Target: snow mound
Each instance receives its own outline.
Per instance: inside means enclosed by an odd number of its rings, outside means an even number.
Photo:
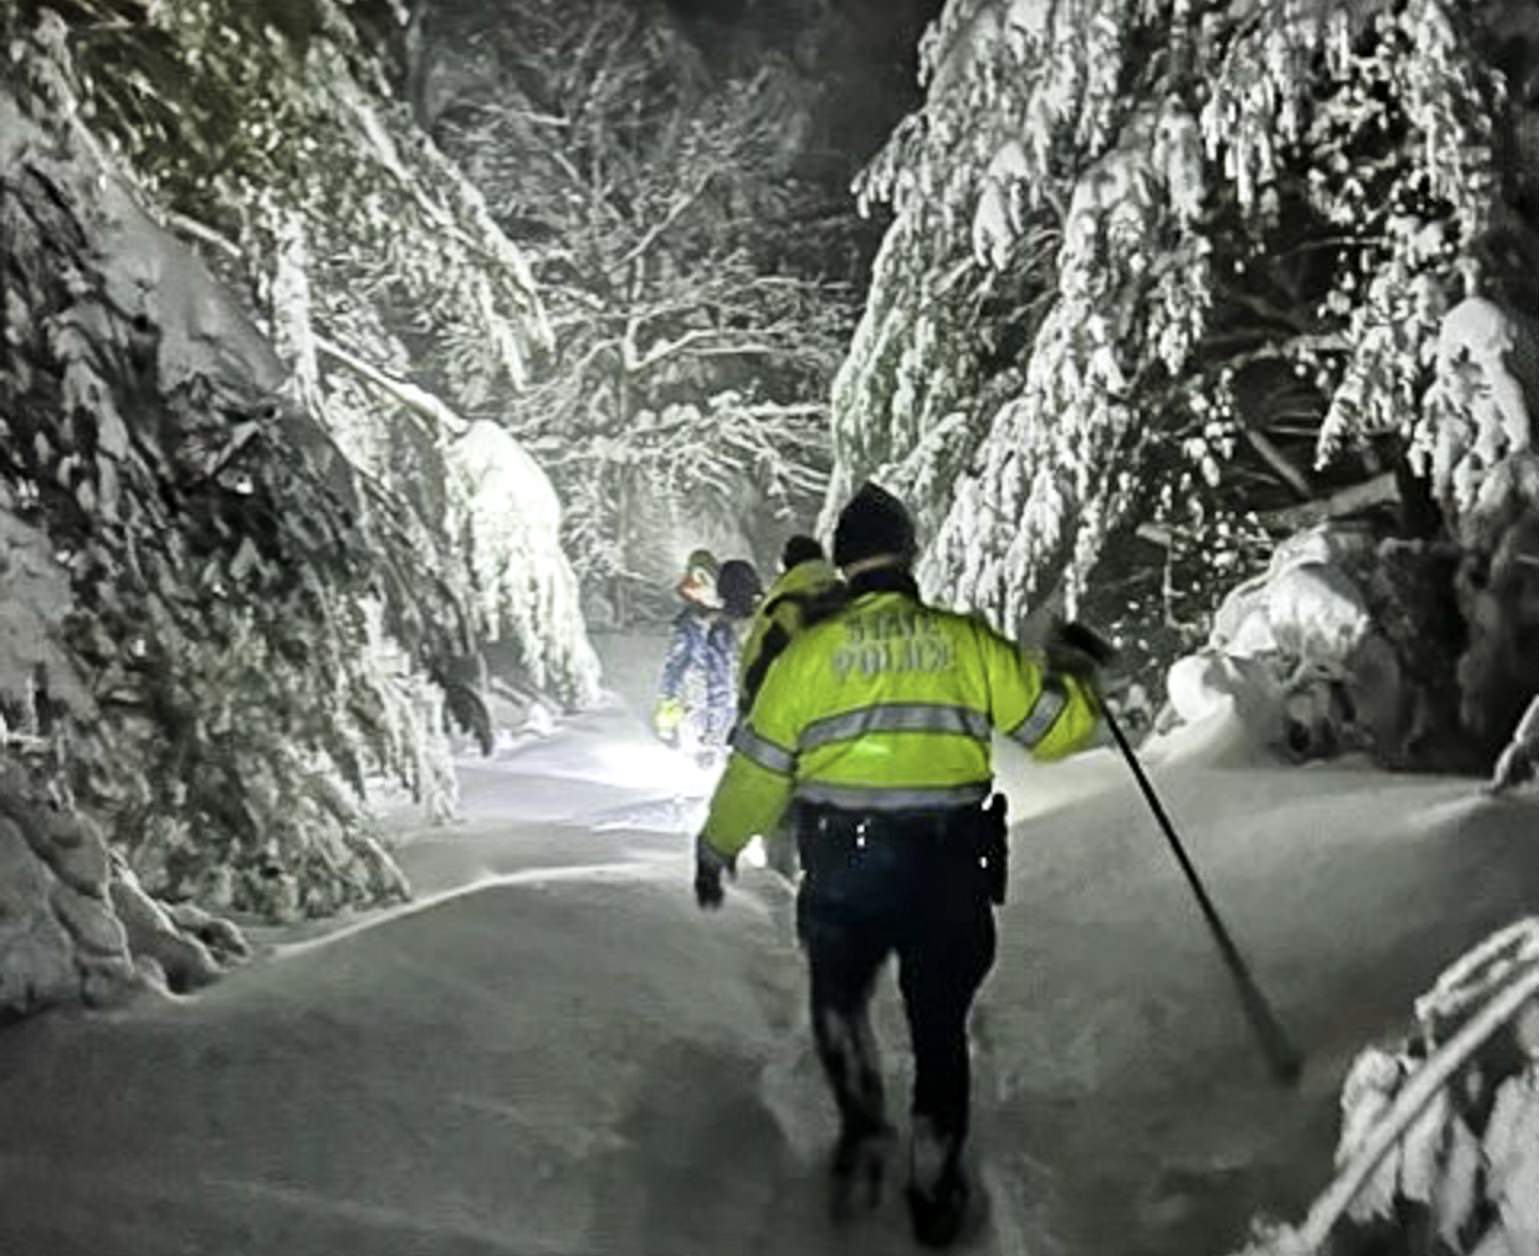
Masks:
[[[1452,1255],[1539,1251],[1539,1094],[1534,1071],[1539,1055],[1539,917],[1529,917],[1495,934],[1449,967],[1416,1006],[1418,1037],[1393,1052],[1372,1046],[1357,1056],[1341,1092],[1342,1132],[1335,1159],[1340,1172],[1297,1231],[1283,1226],[1243,1256],[1311,1256],[1326,1249],[1337,1256],[1429,1250],[1424,1236],[1436,1234],[1436,1250]]]
[[[682,860],[650,868],[561,869],[484,883],[282,952],[258,972],[182,1005],[138,1010],[109,1023],[41,1022],[20,1040],[26,1066],[0,1079],[0,1107],[48,1115],[46,1121],[7,1122],[0,1144],[9,1201],[0,1222],[0,1249],[18,1252],[96,1249],[151,1255],[184,1251],[190,1238],[206,1251],[530,1253],[881,1252],[906,1241],[906,1222],[896,1206],[847,1240],[824,1221],[823,1159],[834,1132],[804,1026],[797,968],[769,908],[750,893],[735,894],[721,917],[701,922]],[[112,1103],[77,1080],[111,1075]]]

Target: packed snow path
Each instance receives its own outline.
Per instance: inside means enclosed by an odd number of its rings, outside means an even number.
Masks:
[[[416,840],[405,857],[422,895],[412,907],[295,941],[197,997],[94,1017],[52,1015],[0,1031],[0,1251],[10,1256],[609,1254],[652,1256],[908,1251],[900,1198],[845,1233],[824,1220],[822,1162],[833,1127],[805,1034],[801,975],[782,887],[768,873],[750,870],[720,915],[701,917],[689,892],[688,818],[672,798],[703,783],[683,762],[647,742],[634,717],[611,711],[493,763],[466,766],[467,823]],[[1475,801],[1469,783],[1393,778],[1363,770],[1274,768],[1250,761],[1221,729],[1155,770],[1194,854],[1265,988],[1311,1056],[1302,1090],[1282,1093],[1268,1084],[1186,889],[1118,763],[1101,753],[1054,771],[1017,768],[1013,900],[1001,917],[1001,958],[977,1008],[977,1152],[990,1212],[963,1250],[1022,1255],[1197,1256],[1231,1250],[1258,1207],[1295,1215],[1328,1172],[1340,1075],[1355,1048],[1400,1022],[1410,1001],[1461,948],[1535,904],[1539,864],[1530,805]],[[889,980],[879,1010],[894,1098],[907,1090],[900,1018]]]

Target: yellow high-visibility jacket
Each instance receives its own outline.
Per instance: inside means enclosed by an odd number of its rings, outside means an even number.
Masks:
[[[770,588],[754,615],[740,653],[737,686],[741,707],[745,713],[750,708],[770,664],[801,631],[807,607],[812,599],[839,583],[836,570],[825,560],[815,559],[800,563],[784,572]]]
[[[793,799],[862,811],[946,809],[982,803],[992,788],[991,732],[997,728],[1044,761],[1061,758],[1092,743],[1098,733],[1099,707],[1090,689],[1075,677],[1052,673],[1042,655],[1020,649],[979,620],[924,605],[910,591],[860,593],[838,614],[805,630],[770,668],[747,719],[739,723],[726,769],[713,795],[702,839],[721,857],[734,857],[754,834],[770,834]]]

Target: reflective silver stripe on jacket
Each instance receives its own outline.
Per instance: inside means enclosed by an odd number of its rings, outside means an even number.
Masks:
[[[854,739],[873,732],[929,732],[961,734],[986,743],[990,738],[991,724],[986,714],[966,707],[945,704],[895,703],[874,705],[816,720],[803,730],[798,740],[798,749],[803,751],[834,742]]]
[[[981,802],[990,794],[991,782],[979,782],[947,787],[868,787],[805,781],[798,782],[795,791],[797,801],[833,806],[853,811],[937,810],[973,805]]]
[[[732,748],[767,770],[780,775],[792,776],[795,766],[795,755],[769,740],[759,735],[746,723],[739,723],[731,738]]]
[[[1030,749],[1039,743],[1048,733],[1059,716],[1068,704],[1069,698],[1061,678],[1049,676],[1044,679],[1043,687],[1033,706],[1021,723],[1009,732],[1008,736]]]

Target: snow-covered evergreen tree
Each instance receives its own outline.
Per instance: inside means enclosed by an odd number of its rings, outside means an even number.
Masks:
[[[1212,575],[1239,577],[1264,551],[1267,534],[1328,510],[1331,491],[1369,481],[1359,499],[1394,495],[1384,470],[1402,457],[1421,417],[1442,312],[1464,295],[1459,259],[1480,253],[1495,283],[1520,284],[1533,267],[1513,269],[1533,231],[1503,210],[1510,121],[1485,6],[1442,0],[1338,4],[1317,0],[952,0],[922,46],[927,102],[898,128],[859,186],[865,201],[893,210],[867,308],[834,390],[836,463],[830,507],[861,477],[876,476],[916,501],[930,536],[924,579],[942,595],[985,610],[1008,628],[1055,593],[1072,609],[1096,572],[1097,613],[1179,621],[1212,592]]]
[[[526,680],[571,703],[594,697],[598,675],[557,538],[556,504],[548,479],[508,437],[489,445],[459,412],[515,390],[549,337],[523,258],[492,221],[479,194],[425,138],[387,89],[380,60],[343,10],[324,0],[300,7],[260,4],[0,6],[8,78],[0,182],[4,208],[5,341],[0,482],[7,511],[45,533],[66,562],[74,604],[63,640],[93,704],[44,701],[39,708],[73,747],[67,779],[155,892],[203,895],[257,909],[317,912],[398,892],[399,878],[367,833],[362,801],[371,777],[395,777],[441,811],[455,788],[443,735],[444,707],[489,740],[474,658],[486,641],[512,640]],[[7,702],[32,681],[6,673]]]
[[[474,579],[445,528],[445,458],[464,424],[458,413],[506,407],[551,339],[525,258],[494,223],[481,194],[424,135],[389,86],[383,51],[331,0],[302,5],[302,22],[283,4],[160,6],[102,30],[62,27],[60,55],[68,59],[92,128],[118,150],[154,206],[229,278],[292,371],[287,390],[321,417],[355,466],[402,495],[412,507],[399,521],[449,590],[468,596]],[[475,625],[479,636],[513,634],[530,660],[550,658],[556,666],[536,668],[562,699],[588,700],[595,691],[595,669],[578,616],[542,621],[535,607],[567,578],[559,550],[509,580],[500,594],[514,618]]]

